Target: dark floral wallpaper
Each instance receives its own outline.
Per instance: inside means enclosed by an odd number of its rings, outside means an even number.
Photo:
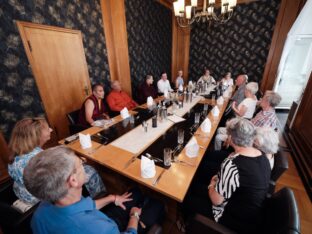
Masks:
[[[249,76],[249,80],[260,82],[261,81],[271,42],[271,38],[273,34],[275,23],[280,4],[280,0],[261,0],[247,4],[241,4],[236,7],[233,16],[227,23],[220,25],[212,25],[209,29],[206,23],[193,24],[191,32],[190,52],[189,69],[190,79],[197,80],[203,72],[203,69],[206,67],[212,71],[212,75],[217,79],[221,79],[226,72],[230,71],[234,77],[241,73],[245,73]]]
[[[171,67],[172,30],[172,14],[171,10],[162,5],[155,0],[125,0],[128,41],[130,65],[130,69],[132,85],[132,93],[135,99],[135,96],[138,85],[144,81],[146,75],[150,74],[154,76],[154,85],[159,80],[161,71],[166,71],[170,81]]]
[[[28,61],[14,20],[19,20],[74,29],[82,31],[83,41],[90,78],[92,83],[100,82],[108,85],[109,79],[109,69],[102,20],[102,16],[100,4],[100,0],[87,0],[83,1],[79,0],[8,0],[4,1],[0,1],[0,20],[1,24],[0,33],[0,76],[1,81],[0,86],[0,128],[7,140],[14,125],[17,121],[27,116],[36,116],[45,114],[41,104],[41,100],[31,70],[28,65]]]

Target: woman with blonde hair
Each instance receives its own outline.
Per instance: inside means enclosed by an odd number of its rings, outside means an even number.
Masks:
[[[43,151],[42,147],[50,139],[52,130],[49,126],[45,118],[41,117],[35,118],[25,118],[17,122],[12,132],[11,137],[9,144],[9,147],[13,153],[8,166],[8,170],[9,174],[14,181],[13,189],[17,197],[24,202],[35,205],[39,200],[28,192],[24,185],[23,176],[23,172],[29,161],[32,158],[40,152]],[[99,175],[94,168],[88,165],[84,165],[88,180],[86,187],[91,196],[93,197],[100,193],[100,192],[105,191],[105,187]]]

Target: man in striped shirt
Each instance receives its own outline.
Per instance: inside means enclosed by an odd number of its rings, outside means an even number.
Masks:
[[[260,102],[260,107],[263,109],[250,121],[257,127],[269,127],[274,129],[278,129],[279,123],[278,119],[275,112],[275,107],[279,104],[281,100],[281,96],[277,93],[272,91],[266,91],[264,96],[263,97]]]

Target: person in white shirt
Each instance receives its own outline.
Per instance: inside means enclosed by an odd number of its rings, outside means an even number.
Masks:
[[[161,75],[161,79],[157,82],[158,92],[161,93],[165,93],[165,91],[169,91],[167,92],[173,91],[173,90],[170,85],[170,83],[167,78],[167,73],[165,72],[164,71]]]
[[[229,72],[227,72],[224,78],[221,79],[221,81],[222,85],[227,87],[228,86],[233,86],[234,84],[233,79],[231,77],[231,73]]]
[[[241,117],[245,118],[250,119],[252,118],[255,111],[256,106],[257,102],[258,101],[256,96],[254,95],[257,93],[258,89],[258,83],[254,82],[251,82],[247,84],[245,90],[245,99],[237,106],[236,102],[233,102],[232,104],[232,108],[235,113],[237,117]]]
[[[255,111],[256,106],[257,102],[257,99],[255,95],[258,90],[258,84],[255,82],[251,82],[246,85],[245,90],[245,98],[237,107],[237,103],[234,101],[232,105],[232,108],[235,113],[237,117],[242,117],[247,119],[251,119],[252,118]],[[227,141],[228,137],[228,135],[225,127],[220,127],[217,129],[217,133],[215,139],[214,146],[215,150],[221,150],[223,142]]]
[[[180,89],[179,88],[181,85],[183,88],[184,82],[182,75],[183,77],[183,72],[184,71],[180,70],[178,72],[178,77],[176,79],[175,85],[176,89]]]
[[[204,83],[213,84],[211,83],[216,83],[215,79],[210,75],[210,71],[207,69],[205,69],[205,72],[203,76],[201,76],[197,82],[197,84]]]

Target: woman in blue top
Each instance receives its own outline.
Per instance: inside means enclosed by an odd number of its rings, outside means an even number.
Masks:
[[[33,205],[37,203],[39,200],[28,192],[24,185],[23,176],[23,172],[30,159],[36,155],[43,150],[42,147],[48,140],[50,140],[52,130],[49,126],[45,118],[37,117],[39,118],[26,118],[21,120],[17,122],[12,132],[10,141],[9,146],[13,153],[13,157],[11,158],[11,162],[8,166],[8,170],[9,174],[14,181],[13,189],[17,197],[24,202],[29,203]],[[92,198],[101,192],[105,191],[105,187],[101,178],[94,168],[88,165],[83,165],[87,175],[87,181],[86,187]]]

